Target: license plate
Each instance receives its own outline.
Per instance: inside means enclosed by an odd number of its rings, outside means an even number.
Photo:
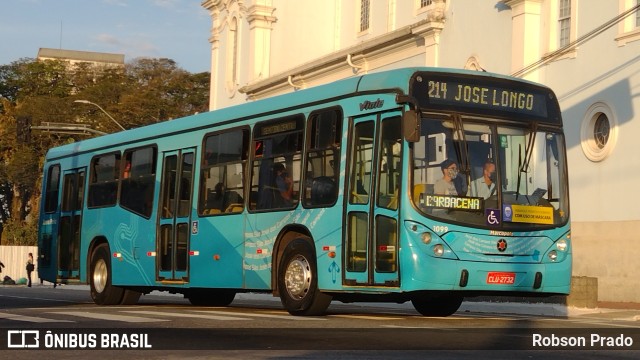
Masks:
[[[502,284],[509,285],[514,284],[515,280],[515,273],[511,272],[489,272],[487,276],[487,284]]]

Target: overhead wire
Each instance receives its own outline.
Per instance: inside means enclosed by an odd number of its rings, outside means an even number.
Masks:
[[[639,9],[640,9],[640,4],[638,4],[625,11],[596,28],[564,46],[552,52],[541,59],[511,74],[514,77],[520,77],[559,57],[574,48],[586,42],[599,35],[613,26],[617,24],[625,18]]]

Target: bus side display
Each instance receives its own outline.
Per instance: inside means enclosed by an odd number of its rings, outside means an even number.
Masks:
[[[411,88],[411,93],[418,101],[421,107],[426,109],[457,110],[464,108],[496,114],[497,113],[510,118],[532,119],[557,124],[561,124],[559,110],[553,106],[554,93],[549,90],[541,87],[520,83],[515,83],[497,78],[472,78],[461,75],[447,75],[428,73],[414,75]]]

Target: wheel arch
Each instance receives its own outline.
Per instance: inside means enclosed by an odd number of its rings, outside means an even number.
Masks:
[[[86,255],[86,263],[85,261],[86,267],[85,271],[86,277],[86,282],[89,283],[91,274],[91,260],[93,253],[97,247],[103,244],[106,244],[110,251],[110,245],[106,237],[102,236],[96,236],[90,243]]]
[[[307,237],[309,244],[313,250],[315,257],[316,255],[316,251],[311,233],[306,226],[299,224],[292,224],[283,228],[278,235],[273,247],[271,279],[272,289],[273,296],[279,296],[278,279],[279,264],[285,249],[292,241],[301,237],[302,236]]]

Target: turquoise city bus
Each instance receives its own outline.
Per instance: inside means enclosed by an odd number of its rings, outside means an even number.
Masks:
[[[40,214],[38,268],[40,278],[57,283],[88,283],[94,302],[102,305],[135,304],[141,295],[157,290],[183,294],[194,305],[227,306],[240,292],[264,292],[279,296],[285,309],[293,315],[323,314],[332,300],[411,302],[422,315],[445,316],[455,313],[466,296],[546,296],[569,293],[572,265],[566,151],[559,105],[553,92],[544,86],[495,74],[433,68],[408,68],[368,74],[280,96],[107,135],[51,149],[46,156]]]

